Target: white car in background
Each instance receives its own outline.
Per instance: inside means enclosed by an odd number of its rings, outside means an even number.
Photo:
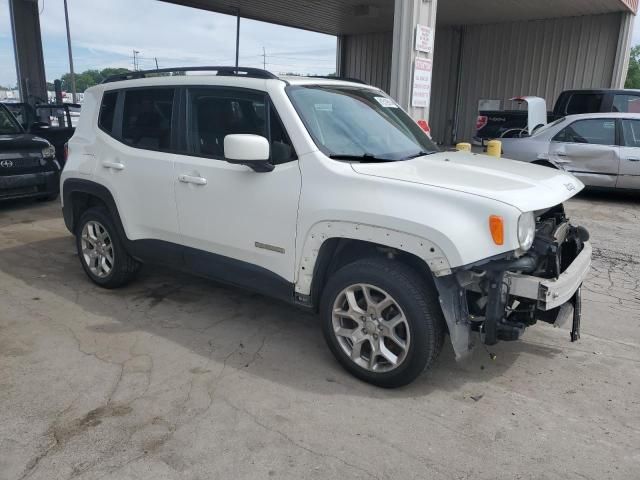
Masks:
[[[581,180],[586,186],[625,189],[640,189],[640,114],[628,113],[598,113],[567,116],[538,129],[530,137],[501,139],[503,154],[505,158],[550,166],[570,172]]]

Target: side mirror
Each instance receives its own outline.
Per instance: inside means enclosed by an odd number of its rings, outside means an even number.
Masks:
[[[257,172],[268,172],[273,170],[274,166],[269,162],[270,152],[270,146],[268,140],[264,137],[258,135],[248,134],[231,134],[224,137],[224,155],[227,162],[235,164],[240,164],[248,166]]]

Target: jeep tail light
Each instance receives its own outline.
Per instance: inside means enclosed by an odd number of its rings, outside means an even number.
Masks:
[[[476,131],[478,131],[482,129],[487,125],[488,121],[488,117],[483,115],[479,115],[477,118],[476,123]]]
[[[491,234],[493,240],[496,245],[504,245],[504,224],[502,216],[492,215],[489,218],[489,226]]]
[[[68,157],[69,150],[68,145],[68,143],[66,143],[64,144],[64,148],[63,155],[65,164],[66,164]]]

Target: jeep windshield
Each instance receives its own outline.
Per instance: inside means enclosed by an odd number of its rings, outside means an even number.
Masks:
[[[348,86],[334,86],[320,85],[302,86],[287,86],[287,92],[294,106],[318,148],[328,157],[339,160],[365,162],[406,160],[420,156],[438,152],[436,145],[416,123],[390,98],[381,92],[367,88]]]
[[[0,135],[8,135],[19,134],[23,132],[21,127],[10,112],[4,106],[0,105]]]

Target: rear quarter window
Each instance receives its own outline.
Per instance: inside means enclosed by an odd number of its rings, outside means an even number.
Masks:
[[[571,95],[567,105],[565,114],[569,115],[600,112],[604,96],[603,94],[589,93],[575,93]]]
[[[99,113],[98,126],[103,130],[111,135],[113,134],[115,112],[118,95],[118,91],[108,91],[103,94]]]

